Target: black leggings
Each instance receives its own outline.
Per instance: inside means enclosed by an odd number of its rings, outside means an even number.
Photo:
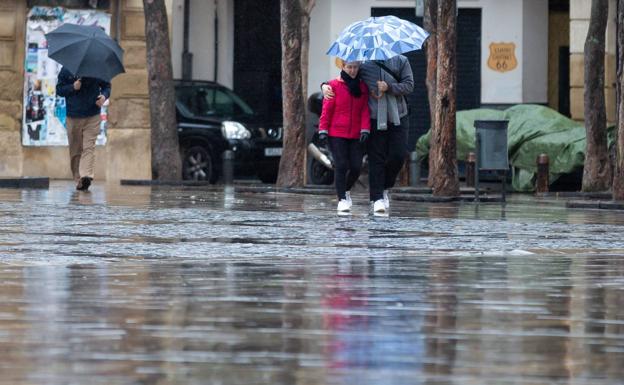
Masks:
[[[358,139],[350,139],[335,137],[329,137],[329,144],[334,160],[334,164],[335,186],[338,199],[346,199],[345,191],[350,191],[353,186],[359,177],[361,169],[363,156],[362,147]]]

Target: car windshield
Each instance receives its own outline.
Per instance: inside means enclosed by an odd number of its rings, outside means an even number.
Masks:
[[[191,86],[181,86],[176,88],[176,97],[178,106],[184,114],[202,117],[228,117],[244,115],[252,115],[253,111],[244,101],[233,92],[226,88],[219,88],[208,85],[195,85]]]

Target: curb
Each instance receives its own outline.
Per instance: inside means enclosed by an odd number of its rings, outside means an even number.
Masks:
[[[334,190],[332,188],[312,187],[283,188],[278,188],[272,185],[260,186],[245,186],[235,185],[233,189],[237,192],[264,193],[270,192],[271,193],[275,193],[279,192],[284,193],[302,194],[325,195],[330,195],[334,194]]]
[[[565,203],[566,208],[573,208],[596,209],[619,210],[624,210],[624,201],[570,201]]]
[[[608,192],[596,192],[592,193],[576,192],[546,192],[544,193],[535,193],[535,197],[558,198],[569,198],[588,199],[609,200],[612,198],[612,194]]]
[[[261,184],[235,183],[231,186],[238,192],[263,193],[278,192],[302,194],[308,194],[329,195],[334,193],[333,187],[329,186],[310,186],[290,188],[279,188],[271,184]],[[151,186],[196,187],[204,187],[211,191],[217,191],[222,190],[226,187],[231,187],[222,184],[212,184],[206,181],[174,181],[146,180],[122,179],[119,184],[126,186]]]
[[[44,189],[49,189],[49,177],[32,177],[34,178],[25,177],[23,178],[0,178],[0,188],[16,188],[21,189],[21,188]]]
[[[448,203],[452,202],[473,203],[477,203],[474,196],[464,195],[466,196],[450,197],[439,197],[430,195],[398,193],[391,193],[392,200],[393,199],[400,201],[425,202],[430,203]],[[498,202],[502,203],[503,201],[501,196],[479,196],[479,203],[489,203]]]
[[[474,188],[468,187],[464,187],[460,188],[461,197],[436,197],[432,196],[432,189],[425,187],[395,187],[390,190],[390,194],[394,199],[406,201],[427,202],[475,202],[474,193]],[[236,183],[232,186],[236,192],[260,193],[287,193],[298,194],[331,195],[336,194],[332,185],[312,185],[301,187],[289,187],[279,188],[272,184],[260,184]],[[222,184],[212,184],[206,181],[170,181],[121,179],[120,184],[127,186],[155,186],[204,187],[211,191],[218,191],[228,187]],[[501,196],[486,196],[480,195],[480,202],[484,203],[493,202],[502,202]],[[491,191],[489,187],[480,190],[484,193]]]
[[[433,189],[426,187],[394,187],[390,189],[390,193],[397,193],[420,194],[433,194]],[[474,195],[475,191],[475,187],[460,187],[460,194],[463,195],[470,195],[470,194]],[[496,192],[500,193],[500,188],[499,190],[493,189],[489,187],[480,187],[480,193],[492,192]]]
[[[120,181],[120,185],[131,186],[168,186],[191,187],[203,187],[210,191],[219,191],[232,186],[235,192],[260,193],[284,193],[322,195],[331,195],[335,194],[333,186],[315,185],[287,188],[279,188],[271,184],[235,183],[231,186],[226,186],[222,184],[212,184],[206,181],[169,181],[124,179]],[[460,196],[454,197],[443,197],[433,196],[430,187],[395,187],[390,190],[391,197],[399,201],[423,202],[428,203],[449,203],[453,202],[470,203],[476,203],[474,195],[474,187],[460,187]],[[533,196],[544,198],[577,198],[581,200],[570,200],[565,203],[565,208],[605,209],[614,210],[624,210],[624,202],[606,200],[612,198],[610,193],[555,192],[554,192],[537,193]],[[24,178],[22,179],[0,179],[0,187],[29,188],[48,188],[49,178]],[[479,195],[479,203],[504,203],[501,195]],[[481,193],[497,192],[490,188],[482,188]],[[35,184],[41,180],[45,180],[45,186]],[[4,185],[2,181],[12,181],[13,185]],[[29,186],[17,183],[30,183]]]
[[[206,181],[177,181],[145,180],[125,179],[120,180],[120,185],[131,186],[199,186],[214,187],[215,185],[210,183]]]

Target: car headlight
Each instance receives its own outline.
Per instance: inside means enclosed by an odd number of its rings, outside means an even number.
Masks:
[[[269,137],[273,139],[280,139],[282,135],[282,127],[279,127],[275,128],[269,128],[267,131],[268,138]]]
[[[247,139],[251,138],[251,133],[245,126],[238,122],[232,121],[223,121],[222,124],[222,133],[225,139]]]

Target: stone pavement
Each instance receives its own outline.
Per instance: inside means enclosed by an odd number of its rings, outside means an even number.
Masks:
[[[353,214],[338,217],[332,195],[262,192],[247,188],[95,185],[91,193],[76,192],[69,182],[52,182],[49,190],[0,189],[0,384],[391,384],[622,384],[624,369],[624,212],[567,208],[565,199],[512,195],[507,205],[489,203],[393,201],[390,216],[370,216],[365,194],[356,194]]]

